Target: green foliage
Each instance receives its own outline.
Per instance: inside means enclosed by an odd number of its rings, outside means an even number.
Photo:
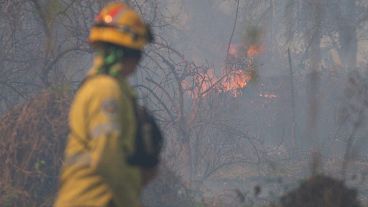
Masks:
[[[45,166],[46,162],[43,160],[37,160],[35,164],[34,163],[34,167],[37,171],[41,171]]]
[[[194,207],[205,207],[204,204],[200,203],[196,203]]]
[[[58,85],[54,85],[50,86],[48,90],[52,93],[58,95],[62,95],[71,94],[73,90],[72,86],[70,85],[72,84],[67,83],[66,84]]]
[[[19,198],[20,194],[18,193],[16,188],[8,187],[4,188],[6,189],[2,189],[3,192],[1,193],[4,193],[1,204],[1,206],[6,207],[13,207],[15,203],[15,201]]]
[[[57,17],[58,13],[62,11],[64,9],[62,5],[59,0],[50,0],[52,1],[48,1],[45,7],[45,21],[46,21],[49,28],[51,28],[56,17]]]

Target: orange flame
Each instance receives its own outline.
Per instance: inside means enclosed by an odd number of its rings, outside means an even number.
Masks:
[[[234,57],[238,56],[239,52],[239,49],[237,45],[235,44],[230,44],[228,54]]]
[[[227,66],[222,69],[223,74],[220,79],[217,77],[213,69],[209,69],[205,72],[197,74],[193,76],[191,81],[186,80],[182,81],[182,85],[183,89],[187,91],[193,99],[206,96],[210,91],[221,92],[229,92],[232,96],[236,97],[241,95],[241,89],[244,89],[247,85],[248,82],[252,79],[253,75],[251,72],[246,72],[244,68],[239,68],[235,69],[230,66]],[[263,49],[261,45],[255,44],[251,45],[247,50],[244,50],[244,47],[240,47],[235,44],[231,44],[228,51],[229,55],[233,58],[240,58],[245,55],[244,52],[246,52],[246,55],[250,62],[253,63],[252,59],[261,53],[262,53]],[[250,63],[245,68],[252,67]],[[243,55],[239,54],[243,52]]]
[[[249,58],[253,58],[257,56],[262,53],[263,49],[264,48],[260,45],[254,44],[250,46],[247,51],[247,57]]]
[[[240,70],[236,70],[227,75],[221,85],[222,85],[222,90],[225,91],[229,91],[241,89],[246,87],[247,86],[247,82],[252,78],[248,75],[246,74],[245,73],[243,70],[239,69]]]
[[[246,87],[248,82],[252,79],[251,74],[245,72],[244,70],[240,69],[235,70],[223,75],[222,78],[218,78],[215,74],[213,69],[209,69],[206,73],[202,73],[198,74],[193,77],[192,84],[187,80],[182,81],[182,86],[184,90],[188,91],[188,92],[192,98],[196,98],[203,97],[209,94],[210,91],[214,91],[219,93],[222,92],[229,92],[232,96],[236,97],[242,94],[240,90]]]

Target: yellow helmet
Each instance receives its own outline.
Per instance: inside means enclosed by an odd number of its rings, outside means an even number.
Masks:
[[[96,17],[94,26],[91,29],[89,36],[90,43],[103,42],[111,43],[116,45],[138,50],[143,50],[144,46],[148,43],[152,42],[153,38],[152,34],[148,25],[146,25],[142,19],[135,10],[131,8],[126,4],[119,2],[114,2],[116,3],[111,3],[101,10],[97,17]]]

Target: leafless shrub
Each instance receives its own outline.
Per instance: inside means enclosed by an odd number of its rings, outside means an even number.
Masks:
[[[11,110],[0,119],[0,143],[0,161],[3,165],[0,169],[0,187],[1,191],[0,196],[0,206],[15,206],[19,207],[26,206],[51,206],[57,184],[57,180],[67,133],[67,111],[70,99],[68,93],[52,91],[44,91],[31,99],[31,100]]]
[[[359,140],[359,136],[365,137],[366,130],[365,130],[367,121],[368,113],[368,76],[367,72],[361,72],[355,71],[350,74],[345,92],[346,98],[346,102],[342,111],[340,119],[341,124],[345,130],[344,134],[346,145],[343,159],[342,168],[342,176],[345,177],[349,162],[357,156],[358,150],[356,147]]]

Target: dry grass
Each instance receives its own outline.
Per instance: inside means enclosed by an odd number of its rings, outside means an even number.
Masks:
[[[1,165],[0,172],[0,206],[7,207],[14,206],[19,207],[28,206],[26,207],[35,206],[40,207],[51,206],[56,189],[58,175],[67,134],[67,118],[70,99],[71,95],[65,92],[46,91],[39,94],[26,103],[15,107],[0,118],[0,161]]]
[[[27,102],[11,110],[0,118],[0,189],[0,207],[47,207],[51,206],[55,195],[59,170],[62,160],[65,143],[68,131],[67,118],[71,94],[64,92],[46,91],[39,94]],[[343,182],[324,176],[314,176],[302,182],[298,188],[284,195],[280,200],[283,207],[297,206],[302,207],[361,207],[356,197],[358,192],[346,187]],[[148,188],[143,199],[152,206],[172,206],[172,203],[181,204],[175,206],[194,206],[193,199],[185,187],[181,184],[178,176],[164,166],[159,177]]]

